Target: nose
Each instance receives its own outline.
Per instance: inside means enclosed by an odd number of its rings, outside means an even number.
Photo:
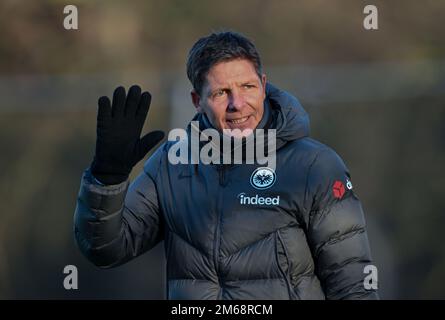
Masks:
[[[230,93],[229,97],[228,110],[230,112],[234,112],[238,111],[242,109],[245,103],[245,101],[243,95],[237,90],[232,90]]]

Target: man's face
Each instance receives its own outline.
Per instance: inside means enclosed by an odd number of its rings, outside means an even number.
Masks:
[[[238,129],[245,132],[231,134],[238,138],[249,135],[255,129],[262,118],[264,111],[264,107],[266,76],[263,74],[261,80],[256,72],[254,66],[249,60],[243,59],[237,59],[225,62],[221,62],[211,67],[207,75],[205,83],[200,96],[197,92],[192,91],[192,100],[198,112],[205,113],[213,126],[220,131],[227,129],[233,130]]]

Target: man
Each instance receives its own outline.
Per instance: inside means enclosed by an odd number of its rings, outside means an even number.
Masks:
[[[222,137],[232,134],[234,140],[248,138],[254,129],[275,130],[276,166],[272,168],[253,163],[234,164],[170,163],[168,151],[180,142],[170,141],[163,144],[146,162],[143,171],[128,188],[128,177],[132,168],[164,135],[156,131],[139,138],[150,103],[150,95],[136,86],[131,87],[127,95],[122,87],[116,89],[111,103],[107,96],[99,99],[96,153],[91,166],[83,175],[75,215],[75,236],[82,253],[97,266],[107,268],[118,266],[142,254],[164,239],[167,262],[167,295],[169,299],[375,299],[378,293],[364,288],[365,266],[372,264],[361,204],[353,191],[348,171],[341,159],[332,149],[308,137],[310,120],[295,97],[266,83],[259,55],[254,45],[242,35],[230,31],[212,34],[197,41],[190,51],[187,64],[187,74],[193,86],[191,97],[197,111],[194,120],[199,126],[188,125],[189,140],[193,130],[217,129]]]

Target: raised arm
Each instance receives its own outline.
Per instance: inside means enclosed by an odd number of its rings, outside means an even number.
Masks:
[[[119,265],[143,253],[151,248],[162,239],[162,221],[160,217],[157,193],[153,175],[149,172],[142,172],[128,189],[128,177],[134,165],[142,159],[150,149],[163,138],[163,133],[159,131],[152,132],[140,138],[141,131],[149,109],[151,97],[148,92],[141,93],[141,89],[137,86],[132,86],[126,96],[124,88],[120,87],[115,90],[112,105],[107,97],[100,97],[97,120],[97,130],[96,151],[94,159],[90,168],[86,170],[82,178],[74,219],[74,228],[75,238],[82,253],[96,265],[105,268]],[[149,160],[156,164],[156,156]]]

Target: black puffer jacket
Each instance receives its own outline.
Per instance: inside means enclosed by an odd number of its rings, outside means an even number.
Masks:
[[[255,170],[261,166],[245,164],[229,166],[170,164],[166,156],[172,142],[164,143],[146,163],[143,171],[128,188],[128,182],[112,186],[101,186],[94,182],[88,169],[83,175],[75,215],[75,236],[82,253],[96,265],[106,268],[122,264],[145,252],[164,239],[167,262],[167,290],[169,299],[376,299],[377,293],[364,288],[364,266],[372,264],[362,208],[359,200],[353,192],[348,171],[340,157],[330,148],[308,137],[309,127],[308,116],[295,98],[283,91],[267,86],[267,98],[278,141],[276,170]]]

